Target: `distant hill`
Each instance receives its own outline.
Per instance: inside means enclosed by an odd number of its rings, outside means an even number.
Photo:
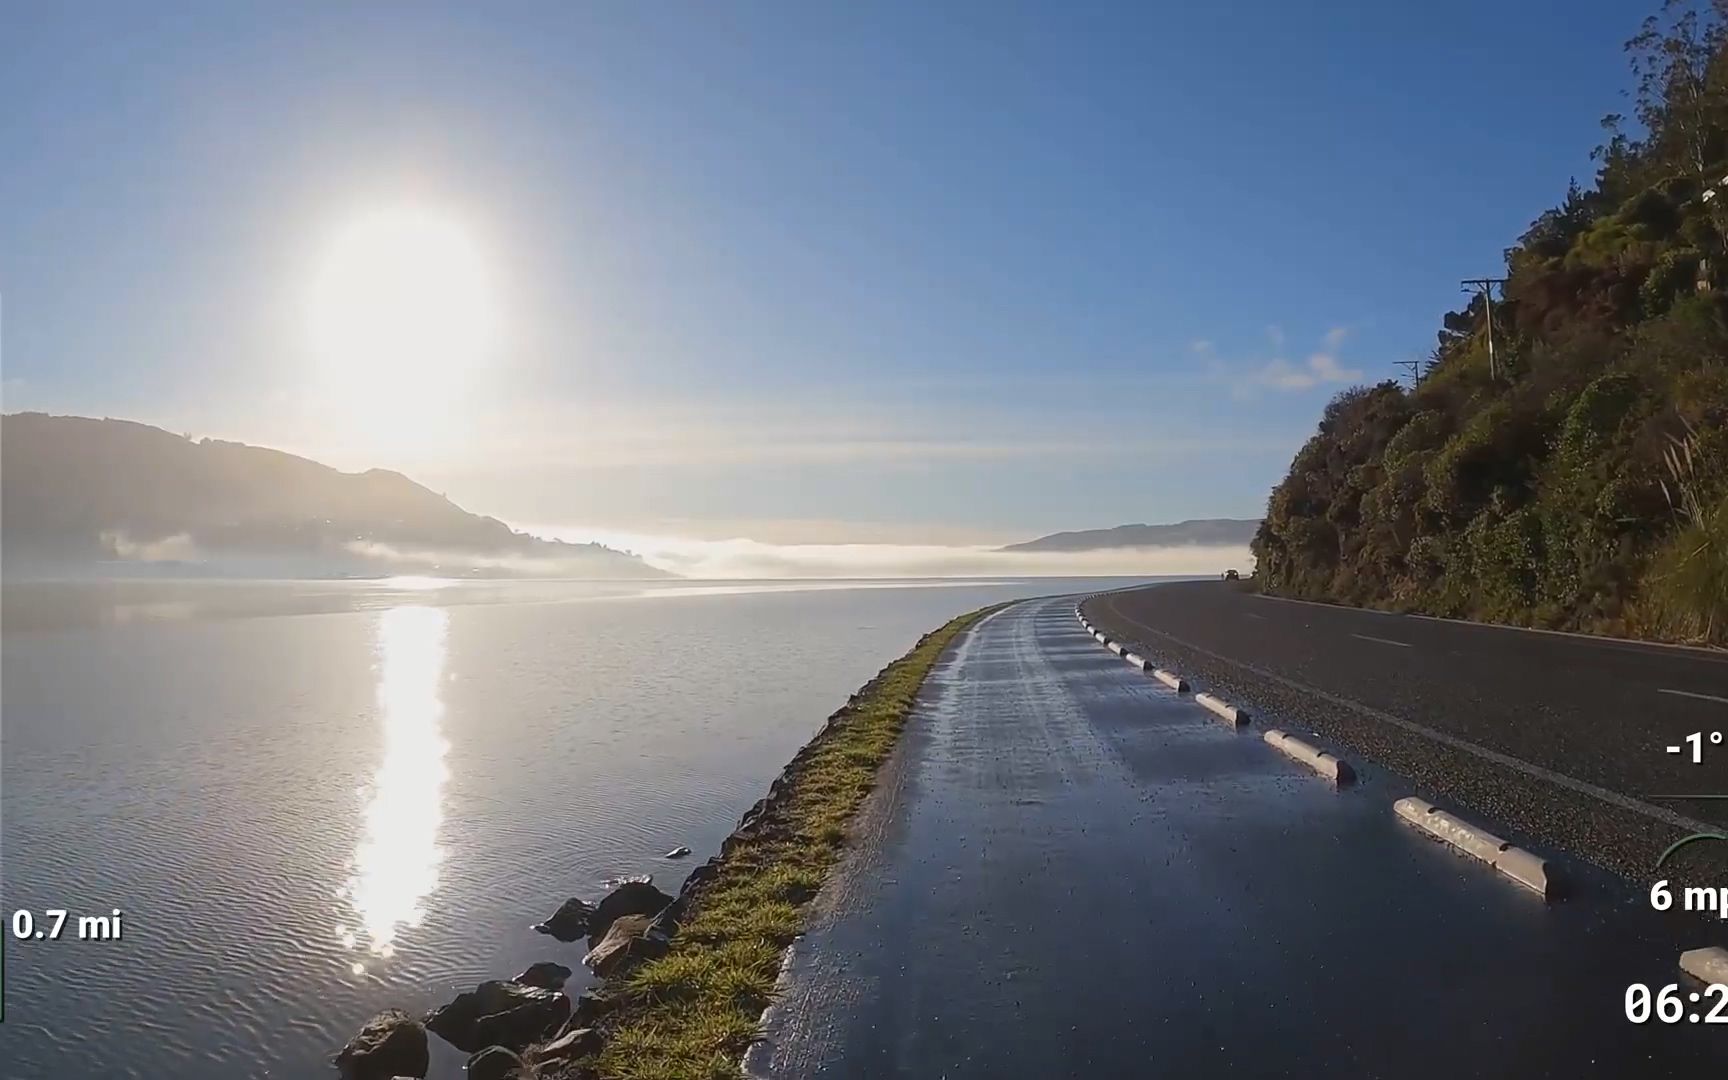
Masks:
[[[346,473],[281,451],[210,439],[196,441],[148,425],[120,420],[17,413],[0,422],[0,514],[7,574],[155,568],[163,572],[242,573],[263,576],[358,576],[408,572],[500,576],[548,575],[603,578],[668,576],[634,556],[599,545],[547,541],[515,531],[501,521],[468,513],[440,495],[391,470]]]
[[[1198,519],[1163,525],[1131,524],[1111,528],[1056,533],[1025,542],[1009,545],[999,549],[1008,552],[1074,552],[1124,548],[1195,546],[1246,546],[1251,542],[1260,523],[1259,519]]]

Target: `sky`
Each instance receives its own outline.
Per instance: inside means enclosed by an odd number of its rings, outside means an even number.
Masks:
[[[1448,3],[979,3],[21,4],[0,0],[0,370],[4,407],[135,419],[190,433],[276,446],[346,469],[397,468],[477,512],[568,537],[744,538],[766,544],[988,545],[1064,530],[1203,517],[1256,517],[1331,394],[1427,353],[1463,278],[1492,274],[1524,226],[1590,169],[1601,114],[1625,109],[1623,43],[1647,11],[1595,0]],[[402,372],[320,350],[307,308],[348,229],[409,207],[458,223],[487,295],[485,355],[451,377],[437,409],[390,388]],[[418,294],[432,347],[455,340],[442,294]]]

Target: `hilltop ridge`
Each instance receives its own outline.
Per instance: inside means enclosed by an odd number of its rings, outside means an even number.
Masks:
[[[602,546],[549,541],[515,531],[498,519],[475,515],[398,472],[379,468],[351,474],[283,451],[216,439],[193,440],[143,423],[18,412],[0,422],[0,494],[7,572],[72,572],[96,567],[318,576],[419,572],[496,576],[548,575],[611,578],[668,576],[630,554]]]
[[[1000,548],[1005,552],[1072,552],[1128,548],[1188,546],[1247,546],[1255,534],[1261,519],[1194,519],[1171,524],[1128,524],[1110,528],[1060,532]]]

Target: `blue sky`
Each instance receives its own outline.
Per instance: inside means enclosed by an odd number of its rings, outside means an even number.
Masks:
[[[1646,12],[1636,5],[1589,2],[1299,5],[1261,1],[1206,4],[969,4],[37,5],[12,7],[0,45],[0,262],[6,407],[120,416],[299,451],[345,468],[398,467],[468,506],[515,522],[766,541],[970,542],[1137,521],[1255,515],[1332,392],[1427,351],[1460,278],[1490,273],[1527,222],[1588,172],[1601,114],[1624,108],[1622,44]],[[509,330],[497,359],[463,401],[460,437],[407,439],[309,398],[298,302],[318,238],[354,209],[417,199],[455,208],[490,253]]]

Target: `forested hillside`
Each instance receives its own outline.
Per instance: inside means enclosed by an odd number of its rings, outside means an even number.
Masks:
[[[1507,250],[1504,289],[1493,294],[1491,363],[1489,312],[1483,298],[1445,316],[1431,360],[1413,390],[1391,382],[1349,390],[1335,398],[1272,497],[1253,545],[1264,589],[1287,595],[1552,627],[1728,644],[1728,153],[1728,0],[1707,7],[1671,3],[1626,44],[1633,76],[1634,115],[1605,117],[1606,142],[1596,150],[1597,174],[1587,188],[1576,183]]]

